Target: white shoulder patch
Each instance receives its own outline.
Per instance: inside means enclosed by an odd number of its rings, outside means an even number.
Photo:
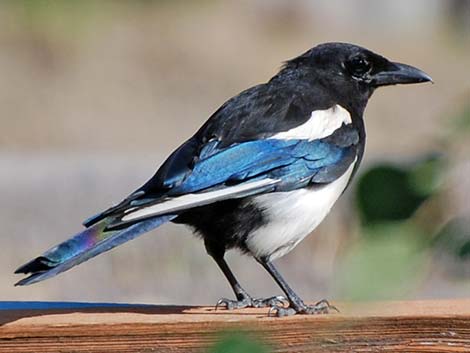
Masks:
[[[348,124],[352,123],[351,117],[348,111],[340,105],[335,105],[327,110],[317,110],[312,112],[308,121],[301,125],[290,130],[281,132],[271,137],[274,139],[307,139],[312,140],[324,138],[330,135],[344,124]]]

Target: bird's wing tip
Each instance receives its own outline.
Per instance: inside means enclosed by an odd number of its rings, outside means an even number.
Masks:
[[[94,215],[90,217],[89,217],[82,222],[82,225],[87,228],[98,222],[104,218],[103,213],[99,213],[99,214]]]

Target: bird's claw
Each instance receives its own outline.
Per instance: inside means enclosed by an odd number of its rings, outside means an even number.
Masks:
[[[273,316],[280,317],[289,316],[297,314],[305,314],[312,315],[323,314],[327,314],[333,311],[339,312],[339,310],[334,306],[330,304],[327,300],[323,299],[311,306],[306,305],[302,303],[295,308],[292,305],[288,307],[280,306],[275,305],[271,307],[267,315],[271,317]]]
[[[276,305],[271,307],[268,313],[268,317],[278,317],[291,316],[296,314],[297,312],[296,310],[290,307],[288,307],[278,306]]]
[[[268,314],[269,317],[277,316],[278,317],[291,316],[297,314],[305,314],[309,315],[326,314],[332,311],[340,312],[337,308],[324,299],[319,301],[313,305],[306,305],[301,301],[298,303],[293,303],[283,296],[274,296],[274,297],[258,299],[253,299],[250,297],[245,297],[239,300],[234,300],[223,298],[218,301],[215,307],[216,310],[223,306],[228,310],[240,309],[249,307],[254,308],[270,307]]]
[[[322,299],[316,303],[312,306],[307,306],[307,308],[313,309],[317,311],[316,314],[326,314],[332,312],[330,311],[334,311],[338,313],[340,312],[338,308],[335,306],[330,304],[328,300],[324,299]]]
[[[231,310],[244,308],[249,306],[251,302],[251,299],[233,300],[226,298],[221,298],[217,303],[215,307],[215,310],[217,310],[224,305],[227,310]]]
[[[275,297],[253,299],[249,297],[244,298],[240,300],[233,300],[225,298],[220,299],[215,306],[215,310],[217,310],[223,306],[228,310],[240,309],[250,307],[254,308],[273,307],[286,307],[289,305],[289,301],[285,297],[281,296],[273,296]]]
[[[274,297],[266,298],[262,298],[254,299],[252,304],[254,304],[252,306],[257,308],[268,307],[272,307],[276,306],[285,307],[289,306],[289,302],[288,299],[282,296],[272,296]]]

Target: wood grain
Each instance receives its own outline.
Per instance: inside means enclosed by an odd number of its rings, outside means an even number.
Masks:
[[[208,307],[158,306],[128,306],[58,307],[51,309],[34,309],[0,310],[0,352],[14,353],[19,352],[114,352],[204,352],[220,338],[220,334],[228,330],[241,331],[260,340],[277,352],[470,352],[470,300],[446,301],[381,302],[356,304],[348,303],[334,303],[341,309],[341,313],[315,316],[297,316],[285,318],[271,318],[267,316],[267,309],[246,309],[234,311],[218,310]]]

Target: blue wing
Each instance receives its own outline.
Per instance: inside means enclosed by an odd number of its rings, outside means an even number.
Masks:
[[[197,192],[215,187],[228,186],[249,181],[268,178],[281,181],[276,187],[277,191],[285,191],[303,187],[305,183],[314,182],[318,172],[325,176],[316,182],[325,182],[334,180],[337,174],[328,176],[334,166],[341,166],[343,171],[349,167],[354,150],[351,146],[345,147],[340,147],[325,141],[319,140],[310,141],[306,140],[285,140],[270,139],[264,140],[247,142],[225,149],[198,162],[191,173],[176,187],[167,194],[173,196]]]
[[[275,138],[243,142],[219,149],[217,140],[206,143],[195,158],[187,149],[195,150],[193,143],[186,143],[170,157],[171,163],[164,164],[164,172],[158,171],[154,179],[139,190],[147,196],[131,200],[123,213],[108,229],[117,229],[145,219],[170,213],[175,214],[188,209],[231,198],[239,198],[273,191],[288,191],[304,187],[313,183],[329,183],[341,176],[349,167],[356,157],[359,139],[357,131],[349,125],[345,125],[327,138],[315,140],[294,139],[284,140]],[[159,185],[158,192],[152,195],[150,185]],[[184,161],[191,155],[191,163]]]
[[[136,192],[144,193],[148,198],[157,198],[163,196],[176,196],[191,192],[197,192],[223,184],[239,183],[263,174],[267,177],[273,175],[280,177],[296,174],[300,176],[303,170],[306,175],[313,174],[317,175],[311,182],[328,182],[334,180],[345,171],[352,161],[351,154],[356,154],[359,141],[358,131],[350,125],[344,125],[330,136],[320,140],[292,140],[262,139],[233,144],[227,147],[219,148],[223,144],[217,140],[207,141],[201,148],[195,138],[190,139],[171,155],[154,176]],[[281,168],[276,172],[270,172]]]

